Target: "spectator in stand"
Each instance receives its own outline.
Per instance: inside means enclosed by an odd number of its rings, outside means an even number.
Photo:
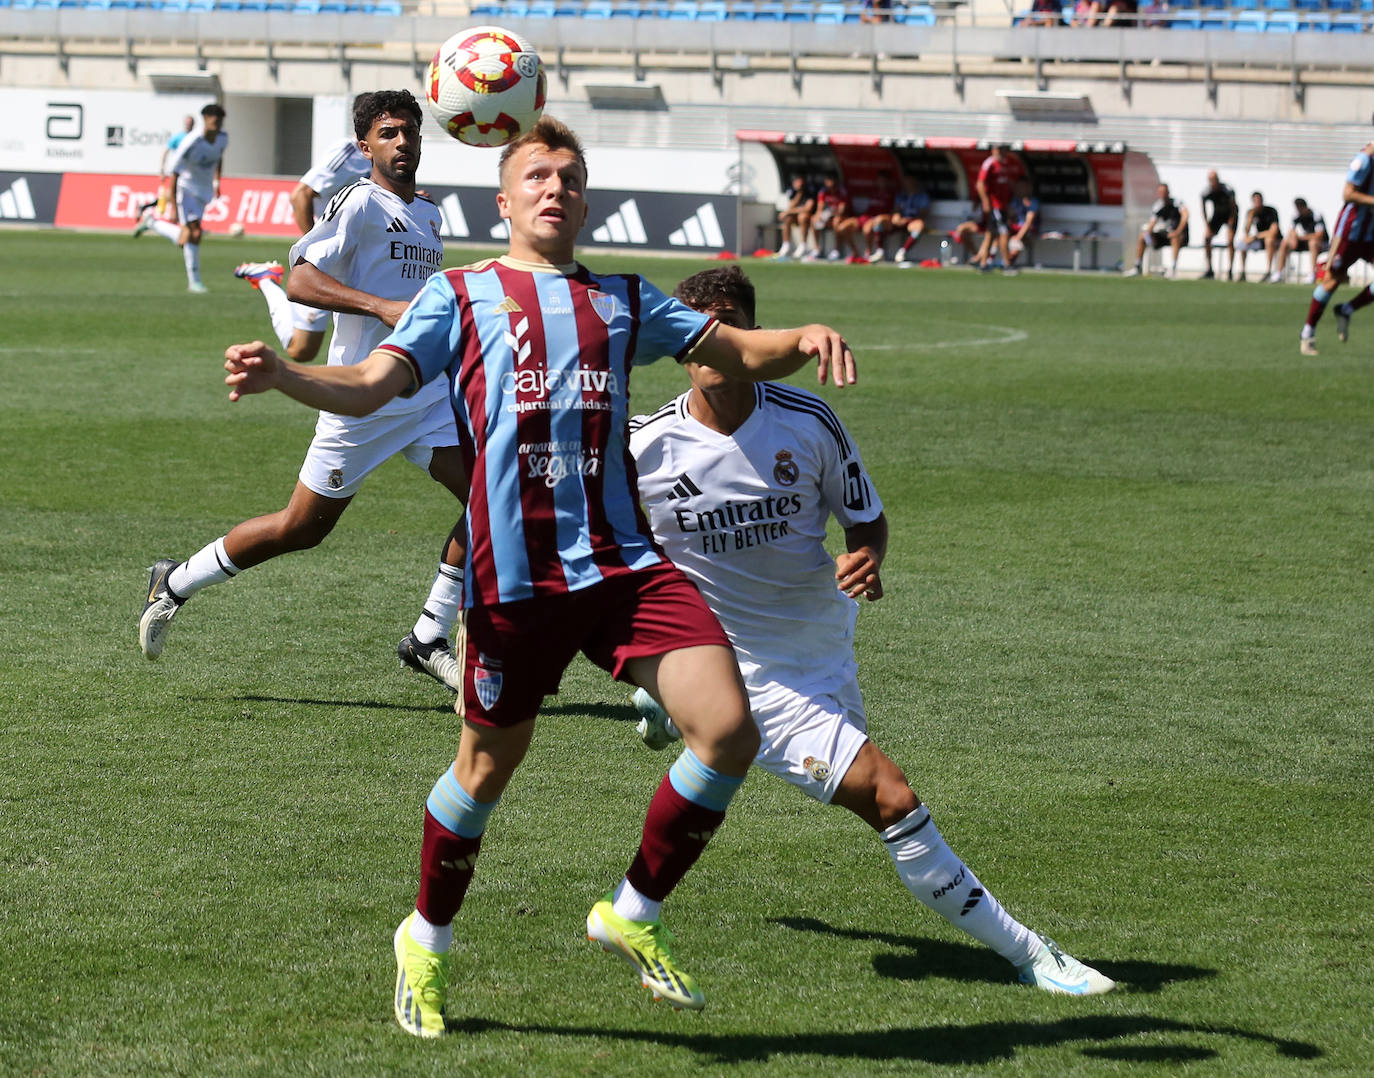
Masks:
[[[848,231],[841,232],[840,225],[847,220],[849,202],[847,192],[839,185],[837,177],[830,175],[823,178],[821,187],[816,196],[816,210],[811,223],[817,246],[805,256],[806,260],[813,261],[820,257],[820,233],[830,229],[834,234],[834,248],[826,255],[829,260],[838,260],[841,256],[842,243],[848,239]]]
[[[803,175],[798,174],[793,177],[785,196],[786,202],[778,217],[781,235],[781,246],[777,253],[779,259],[785,260],[791,257],[802,258],[805,253],[816,249],[816,240],[811,225],[816,206],[815,193]],[[795,244],[791,239],[795,235]]]
[[[1300,244],[1305,245],[1311,256],[1311,267],[1305,279],[1306,284],[1316,283],[1316,271],[1321,254],[1329,248],[1329,236],[1323,216],[1310,208],[1306,200],[1300,197],[1294,199],[1295,213],[1290,231],[1284,237],[1280,246],[1276,262],[1268,279],[1270,283],[1281,283],[1289,256],[1297,251]]]
[[[894,199],[894,211],[890,222],[894,232],[905,232],[904,242],[894,257],[897,264],[909,264],[910,252],[925,230],[931,203],[930,195],[922,189],[918,180],[912,174],[904,173],[901,178],[901,189]]]
[[[892,0],[863,0],[860,16],[860,22],[873,24],[890,22],[892,18]]]
[[[1137,14],[1137,0],[1111,0],[1106,5],[1105,12],[1100,15],[1095,25],[1106,28],[1113,28],[1132,27],[1136,24]]]
[[[875,179],[876,187],[858,221],[865,245],[864,259],[870,263],[882,261],[885,256],[885,238],[892,221],[895,194],[891,176],[886,172],[879,172]]]
[[[1033,0],[1030,10],[1021,20],[1021,25],[1029,27],[1054,27],[1066,25],[1060,0]]]
[[[1039,231],[1041,222],[1041,211],[1039,199],[1035,197],[1030,182],[1021,178],[1014,186],[1014,197],[1011,212],[1012,230],[1007,242],[1013,264],[1024,251],[1028,252],[1027,259],[1033,258],[1034,241]]]
[[[1261,192],[1254,191],[1243,231],[1244,237],[1237,245],[1239,256],[1238,280],[1243,283],[1246,279],[1245,267],[1247,252],[1264,250],[1267,257],[1267,266],[1261,281],[1272,275],[1275,264],[1275,257],[1282,239],[1279,214],[1275,208],[1265,204]]]
[[[1076,28],[1092,27],[1096,21],[1100,6],[1097,0],[1076,0],[1070,25]]]

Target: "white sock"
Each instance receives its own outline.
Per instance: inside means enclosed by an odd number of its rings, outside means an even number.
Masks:
[[[435,953],[446,953],[450,948],[453,934],[452,923],[445,925],[436,925],[428,922],[417,909],[409,925],[408,931],[413,941],[423,948]]]
[[[270,278],[264,278],[258,282],[259,290],[267,304],[272,325],[284,351],[289,347],[295,329],[292,306],[283,288]]]
[[[1009,915],[948,846],[924,806],[919,806],[909,816],[881,832],[881,836],[903,882],[918,900],[954,925],[990,947],[1014,965],[1020,966],[1032,960],[1042,944],[1037,935]]]
[[[464,579],[464,572],[462,568],[441,563],[423,610],[412,631],[419,643],[428,644],[440,639],[448,640],[461,610]]]
[[[628,879],[623,879],[614,893],[613,910],[619,915],[633,921],[657,921],[660,915],[662,901],[650,899],[640,893],[629,883]]]
[[[152,231],[175,244],[179,242],[181,231],[180,225],[161,219],[154,219],[149,226]]]
[[[182,251],[186,269],[188,284],[200,283],[199,264],[199,244],[188,242],[183,246]]]
[[[229,558],[224,546],[224,538],[222,537],[194,554],[169,574],[167,582],[169,587],[176,596],[185,599],[207,586],[224,582],[234,577],[241,571]]]

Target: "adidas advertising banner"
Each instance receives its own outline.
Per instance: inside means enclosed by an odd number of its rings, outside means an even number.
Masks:
[[[60,172],[155,172],[170,136],[183,130],[184,116],[199,113],[199,109],[210,101],[210,97],[128,91],[41,90],[6,88],[0,91],[0,104],[5,116],[5,134],[0,140],[0,170],[42,170]]]
[[[27,222],[38,224],[54,224],[62,176],[57,174],[0,172],[0,223]]]
[[[578,243],[584,247],[642,247],[648,250],[679,250],[709,253],[736,249],[736,205],[733,196],[596,190],[591,193],[590,212]],[[158,183],[153,175],[68,173],[65,177],[49,177],[62,185],[55,212],[46,218],[61,227],[131,231],[138,219],[138,206],[156,199]],[[207,232],[224,232],[237,223],[249,235],[297,237],[289,199],[296,180],[224,178],[221,197],[210,204],[203,219]],[[501,243],[509,236],[505,222],[498,217],[494,188],[463,188],[426,184],[424,188],[441,208],[444,240],[454,242]]]
[[[589,192],[589,215],[578,241],[581,247],[643,247],[649,250],[680,250],[708,252],[736,249],[736,202],[734,196],[621,191],[594,189]],[[495,202],[495,189],[465,188],[425,185],[442,211],[444,239],[453,241],[500,242],[508,237],[507,224],[499,218]]]

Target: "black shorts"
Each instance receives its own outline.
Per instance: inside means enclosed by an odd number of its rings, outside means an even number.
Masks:
[[[1233,234],[1237,226],[1238,212],[1233,208],[1226,217],[1218,213],[1214,214],[1207,221],[1208,230],[1213,235],[1218,235],[1223,227],[1229,227]]]
[[[1153,249],[1158,250],[1169,248],[1172,243],[1168,231],[1161,230],[1147,233],[1148,242]],[[1180,245],[1185,248],[1189,242],[1189,231],[1185,225],[1181,235]]]

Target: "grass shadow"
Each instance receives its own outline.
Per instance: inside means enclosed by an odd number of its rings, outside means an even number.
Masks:
[[[1149,1016],[1083,1016],[1042,1022],[988,1022],[959,1027],[951,1025],[805,1033],[685,1033],[630,1029],[510,1023],[476,1017],[449,1020],[448,1033],[471,1037],[491,1033],[533,1034],[648,1043],[691,1050],[711,1065],[770,1062],[796,1056],[881,1062],[904,1061],[943,1065],[971,1066],[1015,1059],[1018,1050],[1083,1042],[1083,1054],[1103,1058],[1157,1062],[1184,1062],[1218,1057],[1227,1038],[1270,1045],[1280,1058],[1315,1060],[1325,1053],[1311,1043],[1277,1038],[1237,1027],[1197,1025]],[[1218,1048],[1188,1044],[1142,1046],[1113,1043],[1129,1038],[1165,1034],[1216,1039]]]
[[[878,954],[873,959],[874,970],[881,976],[907,981],[916,981],[931,977],[941,977],[953,980],[1006,983],[1009,975],[1007,963],[985,947],[880,931],[839,928],[814,918],[785,917],[772,919],[773,923],[797,931],[816,933],[903,948],[904,953]],[[1214,977],[1217,971],[1196,966],[1129,960],[1116,961],[1082,958],[1086,962],[1118,982],[1125,991],[1132,993],[1154,993],[1171,983]]]

